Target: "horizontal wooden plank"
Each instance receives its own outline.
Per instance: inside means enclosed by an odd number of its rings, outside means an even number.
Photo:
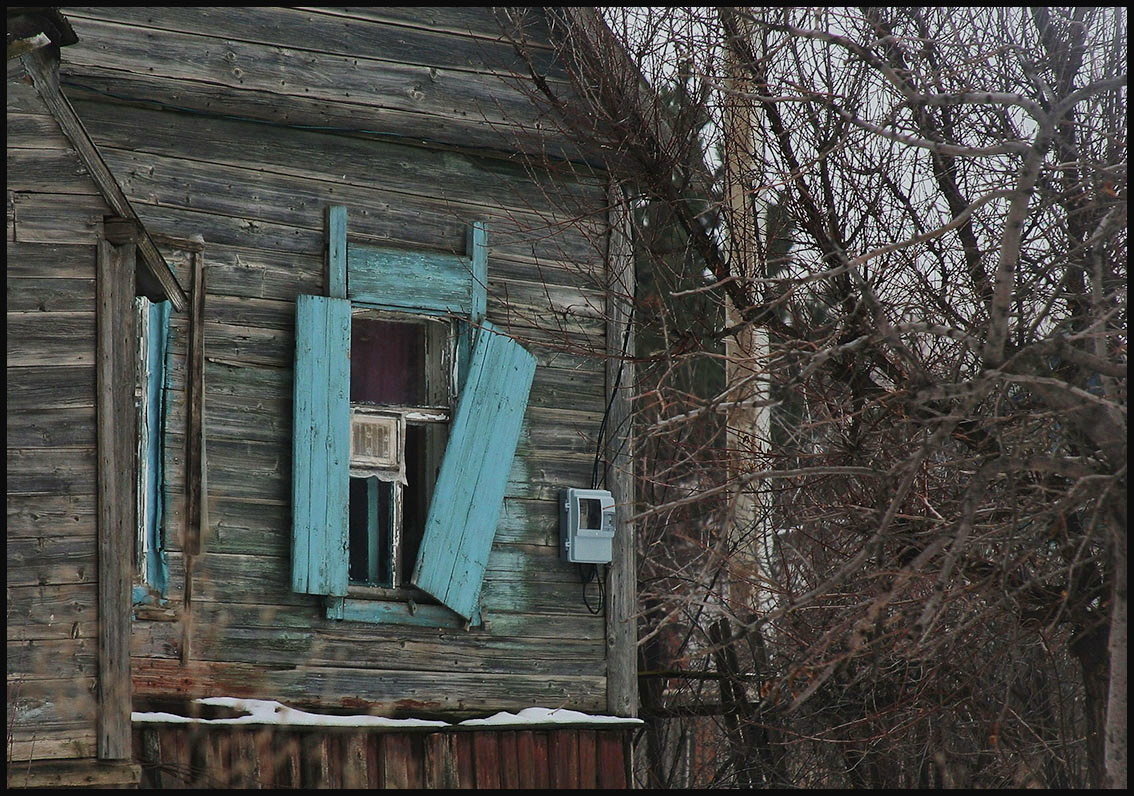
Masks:
[[[9,366],[6,372],[6,402],[9,411],[66,408],[93,408],[95,400],[95,373],[93,364],[67,365],[43,365],[34,364],[24,367],[13,367],[9,351]]]
[[[291,455],[285,446],[217,438],[210,441],[207,452],[210,494],[283,501],[290,499]],[[519,449],[512,466],[506,496],[533,499],[555,498],[563,485],[589,483],[593,466],[593,457],[587,454]],[[166,450],[167,482],[174,484],[183,483],[182,445],[172,436]]]
[[[386,247],[403,244],[410,249],[427,247],[462,255],[468,225],[475,220],[486,220],[490,231],[491,253],[540,263],[568,262],[600,269],[601,257],[593,242],[603,228],[578,217],[567,218],[554,210],[500,208],[485,201],[477,185],[469,185],[463,193],[454,183],[455,174],[437,174],[445,195],[429,190],[430,183],[414,182],[415,191],[393,192],[369,168],[365,175],[343,180],[344,165],[330,162],[327,172],[299,177],[260,167],[234,166],[176,156],[156,155],[103,145],[104,157],[118,175],[124,191],[137,203],[183,208],[236,218],[246,225],[262,222],[304,228],[321,238],[324,209],[332,204],[343,204],[351,210],[350,236],[364,242],[371,239]],[[407,171],[417,174],[418,150],[399,146],[398,159]],[[524,197],[540,189],[530,182],[517,184],[517,192]],[[594,201],[589,212],[597,213],[602,206]],[[373,153],[370,163],[381,153]],[[209,242],[217,236],[205,235]]]
[[[9,766],[7,783],[9,788],[61,789],[66,788],[137,788],[142,769],[138,764],[128,761],[114,761],[85,758],[59,760],[40,759]]]
[[[580,411],[598,416],[605,408],[604,377],[600,370],[581,368],[579,360],[563,362],[556,353],[548,353],[547,360],[570,367],[537,367],[528,407],[554,411],[562,409]],[[205,386],[207,396],[228,395],[238,398],[276,400],[292,394],[292,372],[289,363],[262,363],[251,361],[240,361],[223,356],[221,351],[207,350],[206,355],[206,369]],[[183,373],[176,366],[171,368],[169,385],[175,389],[184,389]],[[175,356],[184,357],[183,333],[174,349]],[[572,417],[564,415],[570,421],[575,421]]]
[[[98,193],[97,188],[89,176],[88,171],[74,149],[49,148],[41,146],[40,148],[21,147],[8,149],[6,183],[9,190],[61,194],[76,194],[92,196]]]
[[[9,67],[5,93],[6,109],[9,116],[17,114],[26,114],[43,116],[50,114],[42,98],[32,84],[30,79],[26,74],[22,59],[8,60]]]
[[[290,556],[278,557],[208,553],[196,562],[194,580],[195,598],[206,602],[290,606],[322,614],[320,600],[292,593],[290,582]],[[532,569],[516,570],[491,570],[486,574],[482,605],[487,617],[500,613],[559,615],[583,617],[591,614],[583,597],[583,585],[576,566],[558,560],[553,548],[547,548],[548,552],[536,558],[546,562],[551,572],[550,576]],[[180,554],[168,555],[172,582],[182,578],[183,564]],[[598,587],[592,582],[586,592],[592,610],[599,605]]]
[[[94,537],[85,535],[73,537],[44,536],[33,538],[8,538],[6,542],[8,586],[37,586],[53,584],[88,584],[97,582],[97,564],[96,541]]]
[[[182,694],[185,698],[222,694],[251,697],[270,692],[285,703],[300,708],[319,709],[332,708],[374,712],[379,715],[420,717],[444,712],[450,719],[486,715],[501,710],[518,710],[535,705],[550,705],[599,714],[605,710],[605,677],[582,674],[576,676],[508,675],[487,676],[481,673],[449,673],[442,670],[411,672],[340,667],[306,667],[275,670],[244,664],[193,661],[188,667],[178,661],[136,658],[132,660],[136,697]]]
[[[20,711],[17,707],[17,714],[30,717],[38,712],[49,720],[54,719],[62,723],[74,720],[66,714],[67,702],[73,700],[76,708],[81,711],[90,695],[82,678],[95,676],[98,638],[67,638],[10,642],[6,646],[9,699],[19,704],[22,699],[27,699],[29,704],[36,704],[35,695],[41,694],[43,702],[30,710]],[[46,683],[59,680],[64,681],[55,684],[53,692]],[[76,712],[76,717],[81,716],[82,712]]]
[[[325,13],[385,22],[391,22],[408,27],[432,31],[444,31],[463,35],[467,34],[492,40],[500,38],[509,27],[507,21],[499,16],[501,9],[487,7],[465,6],[426,7],[422,6],[403,7],[387,6],[314,9]],[[541,8],[531,7],[532,13],[524,17],[531,38],[530,45],[533,50],[551,50],[550,37],[545,16]]]
[[[82,584],[54,585],[49,588],[38,586],[9,586],[7,590],[6,616],[8,641],[56,640],[82,638],[94,638],[97,633],[97,584]]]
[[[95,307],[94,278],[73,279],[63,278],[13,278],[9,276],[7,283],[7,307],[10,312],[93,312]]]
[[[7,312],[7,361],[9,368],[22,366],[63,365],[92,365],[94,361],[95,312],[11,312]]]
[[[41,760],[69,760],[77,758],[93,758],[96,752],[96,732],[93,726],[76,729],[67,729],[45,733],[35,734],[26,739],[12,740],[8,745],[8,759],[12,761]]]
[[[167,107],[194,115],[232,116],[263,125],[313,129],[437,148],[452,148],[486,157],[509,157],[516,151],[524,152],[543,162],[544,155],[581,160],[579,149],[556,136],[549,141],[547,133],[555,128],[546,125],[523,127],[484,123],[483,117],[438,114],[368,104],[362,101],[310,98],[297,93],[284,95],[268,90],[251,90],[228,84],[176,80],[165,77],[151,77],[142,72],[127,72],[94,64],[77,67],[64,60],[61,71],[63,87],[69,99],[107,98],[160,108],[159,96],[168,98]]]
[[[94,244],[101,235],[103,218],[111,213],[109,207],[100,196],[94,195],[92,182],[92,194],[12,192],[15,221],[15,242],[33,243]]]
[[[534,122],[538,112],[529,99],[504,80],[478,72],[450,67],[459,57],[452,49],[461,48],[474,57],[478,48],[452,36],[431,36],[381,25],[350,25],[337,18],[276,10],[247,9],[213,16],[184,33],[166,28],[157,19],[148,27],[85,18],[72,20],[80,41],[68,50],[67,69],[72,73],[91,66],[166,78],[175,81],[211,84],[217,93],[241,89],[271,92],[281,98],[306,97],[421,113],[425,116],[513,125]],[[433,50],[449,62],[421,64],[422,54],[402,59],[383,50],[383,44],[409,50],[407,39],[422,39],[421,48],[433,43],[450,48]],[[331,39],[335,35],[322,29],[331,24],[345,40],[339,53],[318,48],[320,38]],[[274,41],[262,42],[266,26],[274,38],[311,36],[305,42],[279,45]],[[494,49],[517,61],[507,46],[486,44],[478,50]],[[226,29],[239,28],[244,31],[261,31],[247,36],[226,37]],[[167,54],[162,60],[151,58],[155,50]],[[360,37],[376,39],[364,44]]]
[[[93,279],[95,273],[96,251],[94,246],[55,244],[25,243],[9,241],[6,248],[6,272],[9,280],[16,278],[30,278]]]
[[[372,47],[342,55],[297,50],[265,44],[87,21],[63,66],[64,84],[79,85],[120,97],[152,98],[166,94],[176,107],[316,126],[381,131],[384,135],[464,147],[477,147],[505,153],[521,148],[532,153],[581,158],[578,148],[563,136],[556,124],[541,123],[541,113],[511,78],[467,71],[468,54],[446,53],[464,68],[412,64],[413,59],[385,58]],[[176,53],[155,70],[145,58],[154,48]],[[506,54],[510,47],[480,40],[475,48],[491,45]],[[404,27],[394,33],[399,39],[414,33]]]
[[[69,495],[14,495],[9,493],[6,498],[6,534],[9,539],[48,536],[56,536],[67,538],[89,537],[93,539],[95,535],[95,499],[93,489],[89,494]]]
[[[595,178],[560,165],[543,170],[510,161],[357,136],[331,135],[326,131],[273,127],[232,119],[197,116],[192,119],[194,137],[184,138],[184,116],[149,108],[117,105],[76,92],[73,103],[110,161],[166,164],[164,158],[183,159],[194,168],[224,175],[226,167],[245,171],[252,163],[280,184],[289,176],[295,184],[331,182],[333,190],[379,188],[402,204],[415,196],[439,202],[444,207],[464,208],[475,219],[486,209],[535,214],[564,221],[603,211],[605,204],[605,177]],[[454,241],[452,252],[463,254],[462,241]],[[161,169],[172,178],[181,173],[172,167]],[[366,210],[368,203],[364,201],[351,215]],[[138,128],[146,131],[144,138],[137,135]],[[596,229],[604,227],[596,218]]]
[[[428,66],[447,66],[478,71],[488,70],[524,74],[524,68],[510,43],[501,41],[501,25],[486,7],[386,8],[377,13],[346,9],[294,9],[259,7],[200,8],[170,7],[90,8],[68,8],[68,17],[81,26],[80,20],[98,19],[136,26],[216,36],[290,48],[352,56],[361,52],[380,54],[383,59]],[[541,65],[552,66],[547,46],[533,48],[542,58]]]
[[[290,386],[282,386],[274,396],[255,395],[250,397],[236,396],[230,392],[209,394],[206,400],[207,431],[210,438],[263,443],[276,446],[282,450],[290,450],[292,427],[292,405]],[[534,405],[528,408],[527,419],[520,444],[523,450],[537,450],[546,454],[566,453],[593,454],[595,447],[595,436],[602,419],[599,412],[578,411]],[[180,390],[172,389],[167,392],[168,427],[176,433],[184,426],[185,394]]]
[[[6,726],[8,760],[94,757],[95,751],[96,710],[94,669],[95,643],[85,639],[51,642],[22,642],[8,644],[7,695],[8,710]]]
[[[285,558],[290,554],[291,509],[289,501],[276,501],[245,497],[234,497],[213,492],[209,497],[209,549],[215,552]],[[498,544],[531,544],[557,549],[559,542],[559,522],[558,505],[556,499],[528,500],[513,497],[505,499],[496,535]],[[169,550],[179,550],[179,530],[183,521],[184,498],[174,481],[167,493],[165,523],[168,532]],[[77,526],[84,515],[76,513],[73,518],[63,512],[62,517]],[[41,526],[26,520],[29,530]],[[44,519],[43,523],[49,526],[52,520]]]
[[[584,665],[590,674],[604,674],[604,638],[591,632],[585,638],[574,638],[565,632],[554,638],[514,637],[499,634],[492,623],[489,630],[447,630],[403,624],[396,625],[326,619],[321,611],[293,619],[297,609],[280,609],[270,606],[227,605],[202,601],[194,607],[193,655],[200,660],[226,661],[275,666],[338,666],[392,670],[435,670],[440,667],[453,672],[509,673],[571,675]],[[150,648],[164,658],[163,649],[176,650],[181,629],[168,623],[135,623],[152,625],[146,647],[135,644],[135,654],[149,654]]]
[[[66,407],[68,408],[10,409],[7,413],[7,445],[16,448],[80,448],[93,449],[96,443],[95,416],[95,407]]]
[[[299,294],[322,294],[324,290],[324,257],[314,255],[283,254],[279,252],[220,245],[211,241],[206,256],[206,280],[210,297],[215,295],[292,301]]]
[[[96,456],[94,448],[49,448],[7,449],[7,494],[77,495],[95,493]]]
[[[23,148],[65,150],[73,148],[71,142],[63,133],[57,120],[45,109],[40,113],[10,112],[6,113],[6,131],[7,137],[6,146],[9,151]]]

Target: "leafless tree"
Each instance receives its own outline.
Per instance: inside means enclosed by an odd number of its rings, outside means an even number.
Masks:
[[[652,786],[969,787],[1126,785],[1126,61],[1126,12],[1117,8],[903,8],[625,8],[551,11],[570,79],[559,85],[533,77],[529,93],[581,143],[609,154],[602,166],[622,187],[637,233],[637,405],[643,714],[650,719],[643,770]],[[524,9],[501,16],[521,55],[528,55]]]

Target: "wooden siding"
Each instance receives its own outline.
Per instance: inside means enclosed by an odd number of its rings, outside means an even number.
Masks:
[[[333,706],[396,715],[439,713],[462,717],[541,704],[606,713],[606,622],[584,603],[579,573],[558,558],[558,490],[589,483],[605,404],[605,181],[575,178],[571,165],[531,169],[513,156],[519,128],[489,125],[505,112],[529,126],[537,121],[501,79],[517,67],[489,9],[138,8],[67,9],[81,42],[64,50],[64,88],[147,228],[160,237],[202,235],[208,286],[203,334],[209,523],[187,587],[181,536],[185,522],[185,361],[188,354],[187,323],[176,315],[171,323],[166,515],[170,576],[167,614],[134,623],[133,660],[135,692],[142,699],[223,695],[270,697],[299,706]],[[538,364],[483,588],[484,628],[467,631],[329,620],[318,596],[296,594],[290,586],[293,368],[296,296],[325,293],[325,211],[331,205],[347,206],[352,244],[463,256],[470,222],[486,221],[489,247],[487,318],[534,353]],[[188,256],[171,244],[162,251],[184,285]],[[602,604],[592,585],[591,606]]]
[[[110,211],[56,122],[29,83],[19,80],[19,60],[8,63],[7,142],[9,226],[7,235],[6,392],[7,419],[6,582],[8,760],[91,758],[96,754],[98,606],[95,368],[96,244],[103,215]]]
[[[214,788],[519,789],[624,789],[629,787],[628,764],[629,729],[537,728],[488,730],[398,731],[351,728],[290,728],[146,723],[134,725],[136,759],[142,767],[142,788]]]
[[[241,117],[361,132],[448,145],[485,147],[501,151],[570,151],[562,140],[547,135],[534,107],[515,86],[515,77],[527,75],[490,8],[432,10],[445,21],[430,23],[427,10],[352,8],[274,9],[269,15],[256,8],[96,8],[66,9],[80,41],[69,50],[74,73],[87,89],[143,99],[162,93],[163,82],[178,81],[177,105],[193,110],[215,111],[218,105],[239,109]],[[535,46],[536,59],[553,71],[550,48]]]

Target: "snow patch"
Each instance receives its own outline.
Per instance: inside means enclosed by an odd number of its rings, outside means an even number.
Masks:
[[[600,715],[592,715],[566,709],[554,709],[539,707],[524,708],[518,714],[500,712],[490,717],[479,719],[471,719],[460,722],[460,726],[506,725],[559,724],[581,724],[594,723],[617,724],[639,724],[644,723],[639,719]]]
[[[289,707],[277,701],[218,697],[195,699],[196,703],[230,708],[245,711],[248,715],[230,718],[207,719],[186,717],[162,712],[132,712],[132,722],[200,723],[205,724],[263,724],[406,728],[411,727],[437,727],[448,726],[447,722],[416,719],[396,719],[366,715],[354,715],[346,716],[311,713]]]
[[[339,715],[317,714],[291,708],[277,701],[220,697],[194,699],[197,704],[225,707],[246,712],[244,716],[210,719],[189,717],[163,712],[133,712],[132,721],[142,723],[256,724],[268,724],[298,726],[331,726],[409,728],[454,726],[444,721],[417,719],[396,719],[366,715]],[[487,718],[464,720],[456,726],[525,726],[547,724],[642,724],[640,719],[585,714],[574,710],[531,707],[516,713],[500,712]]]

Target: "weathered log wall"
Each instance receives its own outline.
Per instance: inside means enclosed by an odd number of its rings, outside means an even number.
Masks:
[[[95,372],[96,244],[108,209],[72,147],[32,86],[22,79],[23,65],[17,60],[8,63],[7,97],[6,386],[7,443],[6,574],[8,760],[94,758],[96,742],[97,626],[98,576],[96,504],[97,482]]]
[[[171,406],[166,466],[171,610],[134,622],[135,692],[140,696],[260,696],[295,704],[359,708],[394,715],[466,715],[545,704],[601,713],[607,706],[605,620],[586,606],[578,571],[559,560],[556,496],[562,486],[589,486],[605,399],[605,186],[566,163],[531,169],[514,152],[548,145],[547,136],[532,138],[537,115],[506,80],[520,68],[489,9],[99,8],[64,9],[81,40],[64,51],[63,86],[146,226],[157,238],[203,236],[206,283],[204,341],[209,525],[201,554],[193,561],[191,599],[186,600],[186,565],[179,548],[184,521],[184,364],[187,353],[186,323],[176,317],[172,334]],[[484,589],[485,629],[448,630],[327,620],[319,599],[290,592],[291,369],[296,295],[324,292],[324,209],[335,203],[349,207],[351,240],[378,245],[462,252],[470,222],[484,218],[489,226],[489,318],[531,349],[539,364]],[[171,244],[164,252],[185,285],[187,257]],[[602,603],[592,583],[590,606]]]

